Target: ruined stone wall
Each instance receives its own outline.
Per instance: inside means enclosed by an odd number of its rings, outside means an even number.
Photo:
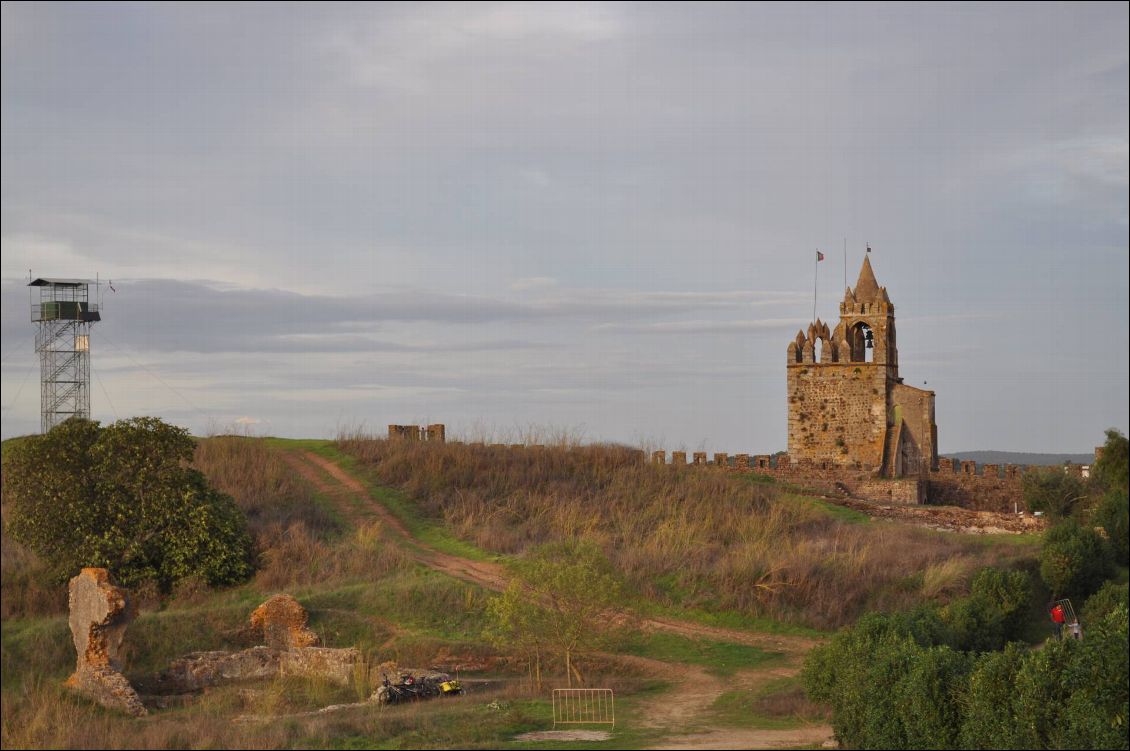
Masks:
[[[1005,512],[1028,510],[1023,497],[1021,477],[1026,467],[1010,464],[1003,467],[995,464],[984,465],[979,474],[976,462],[964,461],[956,464],[951,458],[941,458],[938,462],[938,470],[928,474],[926,494],[927,502],[936,505],[955,505],[974,510]]]
[[[441,443],[445,442],[445,424],[433,424],[425,426],[388,424],[388,439],[395,440],[428,441]]]
[[[881,364],[865,363],[825,364],[789,363],[788,368],[788,418],[789,454],[793,460],[830,461],[837,465],[876,470],[882,466],[887,424],[887,367]]]
[[[936,466],[937,458],[936,438],[937,428],[934,422],[934,409],[935,397],[934,392],[917,388],[900,383],[893,383],[891,390],[891,404],[895,411],[902,419],[910,431],[924,464],[922,469],[928,471]]]

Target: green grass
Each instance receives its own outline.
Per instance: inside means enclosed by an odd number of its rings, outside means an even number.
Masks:
[[[638,598],[631,603],[632,610],[644,616],[681,621],[741,632],[795,636],[810,638],[819,640],[829,638],[832,633],[804,626],[752,615],[732,610],[709,611],[696,608],[685,608],[675,605],[666,605],[650,600]]]
[[[635,633],[626,637],[617,647],[618,652],[669,662],[687,663],[704,667],[713,675],[728,676],[739,670],[769,665],[784,658],[783,654],[766,651],[752,646],[718,641],[693,639],[669,633]]]
[[[333,441],[317,439],[297,439],[265,438],[266,444],[279,448],[298,448],[310,451],[331,461],[362,483],[371,498],[383,506],[407,528],[414,539],[426,546],[444,553],[478,561],[497,561],[501,558],[456,537],[440,522],[425,516],[411,498],[399,490],[380,483],[373,475],[372,470],[353,457],[337,449]]]
[[[800,677],[775,678],[751,688],[737,688],[723,693],[713,702],[704,718],[709,725],[726,727],[756,729],[792,729],[808,723],[814,720],[792,714],[781,716],[772,716],[758,711],[758,701],[775,695],[793,692],[801,687]]]

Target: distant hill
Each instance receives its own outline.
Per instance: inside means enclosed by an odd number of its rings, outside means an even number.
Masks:
[[[1057,465],[1061,465],[1067,461],[1076,464],[1090,465],[1094,460],[1094,453],[1075,454],[1071,453],[1031,453],[984,450],[978,451],[948,452],[940,456],[956,459],[975,461],[979,464]]]

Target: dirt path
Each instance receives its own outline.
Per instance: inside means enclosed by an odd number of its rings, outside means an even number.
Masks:
[[[822,724],[784,730],[734,729],[703,729],[696,727],[717,698],[737,685],[734,680],[722,680],[698,666],[668,663],[644,657],[617,655],[616,659],[670,682],[673,687],[648,713],[648,726],[676,732],[681,728],[689,733],[657,748],[778,748],[819,745],[832,740],[832,728]],[[330,460],[305,450],[283,450],[282,456],[292,468],[308,481],[352,522],[358,523],[374,517],[405,543],[405,549],[419,563],[459,579],[496,591],[504,589],[509,580],[505,567],[495,563],[471,560],[439,551],[414,538],[407,526],[371,495],[363,483]],[[754,686],[764,680],[795,675],[805,654],[820,642],[804,637],[740,631],[662,618],[651,618],[640,621],[641,628],[695,638],[744,644],[786,654],[786,666],[741,671],[736,679],[741,685]]]
[[[736,728],[708,728],[711,707],[723,693],[738,688],[753,688],[769,680],[795,676],[799,672],[800,654],[793,654],[788,665],[744,670],[726,679],[719,678],[698,666],[668,663],[644,657],[617,655],[616,660],[672,683],[673,688],[649,709],[646,721],[648,727],[669,731],[673,735],[652,749],[753,749],[829,745],[834,744],[831,726],[821,723],[806,724],[799,727],[782,729]]]
[[[407,527],[382,504],[371,497],[363,484],[331,461],[311,452],[286,452],[282,455],[289,465],[314,485],[318,492],[326,496],[352,521],[356,522],[364,519],[358,508],[379,519],[383,525],[406,543],[406,549],[413,559],[429,567],[459,579],[496,591],[504,589],[509,580],[503,567],[495,563],[473,560],[447,554],[424,545],[413,537]]]

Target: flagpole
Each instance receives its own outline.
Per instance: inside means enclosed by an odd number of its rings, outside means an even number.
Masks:
[[[812,321],[814,324],[816,320],[817,296],[818,265],[820,257],[818,248],[817,250],[814,265],[814,299]]]
[[[846,279],[847,281],[847,273],[846,248],[847,244],[845,235],[844,239],[843,250],[843,263],[844,283],[845,291],[847,287]]]

